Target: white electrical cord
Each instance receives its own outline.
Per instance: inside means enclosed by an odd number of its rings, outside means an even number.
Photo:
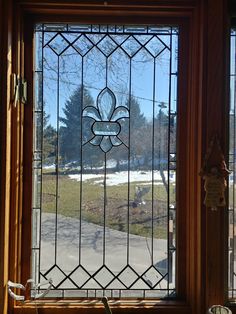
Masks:
[[[51,290],[52,284],[52,279],[47,280],[41,283],[35,284],[34,280],[32,279],[27,280],[27,281],[25,286],[19,283],[15,283],[9,280],[8,283],[8,292],[11,298],[15,299],[13,300],[24,302],[25,300],[25,296],[23,295],[16,295],[12,290],[12,289],[17,288],[26,291],[28,284],[31,284],[33,292],[32,298],[35,300],[38,299],[42,298]],[[48,285],[47,289],[41,293],[37,293],[37,290],[41,289],[39,288],[46,285]]]

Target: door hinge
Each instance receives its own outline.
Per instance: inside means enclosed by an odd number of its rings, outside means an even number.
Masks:
[[[13,73],[11,77],[11,99],[13,103],[14,107],[15,105],[15,108],[18,102],[21,103],[25,104],[27,101],[27,84],[26,80],[19,76],[14,73]]]

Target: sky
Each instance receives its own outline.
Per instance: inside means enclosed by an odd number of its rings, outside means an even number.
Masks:
[[[109,87],[115,95],[116,99],[116,106],[125,105],[130,93],[136,98],[140,105],[141,111],[147,119],[152,119],[153,115],[153,98],[155,101],[155,115],[157,115],[160,109],[159,105],[163,103],[168,106],[170,96],[172,111],[176,111],[176,97],[177,75],[171,75],[171,96],[169,94],[169,90],[170,50],[166,47],[170,47],[170,36],[163,35],[159,36],[161,41],[151,35],[137,35],[138,42],[133,37],[128,38],[128,35],[118,36],[112,38],[118,43],[122,43],[126,37],[127,39],[121,46],[127,53],[115,45],[113,41],[108,37],[102,40],[101,39],[103,35],[98,35],[90,34],[89,40],[83,34],[78,39],[78,34],[64,34],[65,38],[53,32],[46,32],[44,36],[44,43],[48,43],[43,50],[43,58],[44,62],[42,62],[42,51],[40,43],[40,33],[36,33],[36,70],[40,70],[43,63],[43,76],[44,104],[46,113],[50,116],[49,123],[56,127],[57,123],[57,106],[59,101],[59,116],[63,116],[63,109],[66,102],[77,88],[83,83],[93,98],[95,104],[98,95],[105,87]],[[172,73],[177,73],[177,68],[176,54],[177,48],[177,34],[172,41]],[[88,52],[88,48],[92,47],[91,41],[95,43],[99,42],[98,47],[94,47]],[[138,41],[146,44],[148,51],[140,47]],[[67,40],[71,42],[75,41],[72,47],[68,47]],[[36,94],[39,87],[36,80]],[[139,49],[141,49],[134,56],[131,55]],[[41,75],[41,73],[36,73],[36,78]],[[103,53],[111,55],[106,58]],[[157,57],[154,56],[160,53]]]

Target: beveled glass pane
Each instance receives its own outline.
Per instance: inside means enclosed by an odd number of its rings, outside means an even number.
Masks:
[[[42,148],[42,113],[40,112],[36,112],[34,116],[34,135],[35,133],[34,140],[34,150],[40,151]]]
[[[48,45],[55,53],[59,55],[68,47],[69,47],[69,43],[67,41],[62,35],[58,34],[50,41],[50,43]]]
[[[111,36],[105,36],[98,44],[97,46],[100,50],[102,52],[107,56],[108,56],[116,49],[117,45],[110,37]]]
[[[54,24],[44,24],[44,31],[64,31],[62,30],[66,31],[67,27],[67,25],[65,24],[56,24],[52,23]]]
[[[42,111],[43,103],[43,99],[42,101],[43,95],[43,91],[41,85],[42,87],[42,72],[35,72],[34,90],[35,91],[34,96],[34,107],[35,111]],[[42,68],[42,63],[41,66]]]
[[[171,48],[172,54],[172,60],[171,58],[172,64],[171,63],[172,70],[171,68],[172,73],[177,73],[178,71],[178,35],[173,35],[172,38],[172,50]]]
[[[230,52],[231,56],[235,56],[236,52],[235,48],[236,46],[236,36],[231,36],[231,42],[230,47],[231,51]],[[236,73],[235,65],[236,63],[235,58],[231,58],[230,67],[230,73],[231,75],[235,75]]]
[[[141,48],[141,46],[137,40],[133,37],[130,37],[121,45],[125,52],[131,57]]]
[[[35,283],[39,282],[39,250],[37,249],[33,249],[32,252],[32,269],[33,279]]]
[[[174,113],[176,112],[177,104],[177,77],[176,75],[172,75],[171,78],[171,91],[170,108],[171,112]]]
[[[155,35],[145,46],[150,53],[155,57],[162,52],[163,49],[165,49],[165,46]]]
[[[149,26],[148,29],[148,33],[160,34],[164,33],[164,34],[166,33],[167,34],[171,33],[171,27],[159,26]]]
[[[33,208],[32,217],[32,248],[37,249],[35,248],[39,249],[40,233],[40,209],[38,208]]]
[[[69,31],[73,31],[77,33],[82,32],[86,32],[91,30],[91,25],[86,25],[70,24],[69,26],[68,24],[68,29]]]
[[[33,207],[36,208],[41,208],[41,171],[40,169],[36,169],[34,170],[33,183],[33,187],[34,191],[33,196]]]
[[[124,31],[130,33],[146,33],[147,31],[147,27],[145,26],[135,25],[131,25],[133,26],[125,26]]]
[[[102,121],[109,121],[115,108],[116,101],[114,93],[109,89],[106,88],[106,89],[101,92],[98,97],[98,106],[99,112],[101,116]]]
[[[120,131],[120,127],[118,123],[114,122],[95,122],[93,125],[93,131],[95,135],[108,135],[106,136],[118,135],[119,131]]]
[[[73,46],[83,57],[93,46],[93,45],[86,37],[82,35],[83,36],[80,36],[77,40],[73,42]]]
[[[42,43],[42,32],[36,32],[35,35],[35,51],[36,49],[35,56],[35,70],[38,71],[42,71]]]

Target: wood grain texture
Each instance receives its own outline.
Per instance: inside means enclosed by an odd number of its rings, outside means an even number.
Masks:
[[[43,0],[39,1],[27,0],[16,0],[15,2],[19,4],[38,7],[53,6],[60,6],[63,8],[72,6],[76,7],[87,6],[93,6],[91,7],[98,6],[127,6],[125,7],[132,6],[132,7],[139,6],[145,7],[150,6],[159,6],[159,7],[163,6],[172,8],[175,7],[179,8],[188,7],[195,7],[199,0],[158,0],[160,1],[154,0],[110,0],[106,1],[102,0],[84,0],[80,1],[72,0]]]
[[[121,306],[113,304],[109,304],[113,314],[114,313],[127,313],[132,314],[136,313],[140,314],[145,312],[152,314],[156,313],[161,314],[175,313],[176,314],[190,314],[190,307],[180,302],[179,303],[175,302],[169,302],[169,305],[167,307],[167,302],[157,302],[156,305],[150,306],[145,306],[142,302],[135,305],[126,305]],[[51,314],[55,313],[60,314],[64,314],[66,310],[69,314],[75,314],[79,312],[83,314],[87,314],[95,312],[99,314],[105,313],[104,306],[100,304],[98,305],[90,305],[90,308],[84,304],[68,304],[66,307],[64,303],[57,302],[57,303],[45,306],[38,304],[37,308],[38,314]],[[35,314],[35,305],[28,306],[23,306],[23,310],[25,314]],[[16,307],[14,312],[17,314],[22,314],[22,307]]]
[[[28,89],[27,98],[27,103],[24,107],[24,118],[23,131],[23,148],[22,155],[24,174],[23,179],[22,204],[23,202],[22,211],[22,231],[21,252],[22,261],[21,262],[21,281],[26,282],[31,276],[31,238],[32,230],[31,225],[32,191],[32,167],[33,145],[33,70],[32,72],[34,62],[33,57],[33,25],[29,19],[28,21],[24,26],[24,45],[22,49],[27,52],[27,62],[24,60],[22,60],[22,73],[23,77],[27,80],[27,91]],[[25,239],[29,239],[28,242],[29,245],[25,245]]]
[[[203,159],[209,144],[214,134],[218,134],[223,153],[227,157],[227,123],[228,109],[226,84],[227,76],[226,56],[229,55],[227,40],[229,40],[227,27],[229,26],[227,19],[227,5],[226,1],[217,1],[209,0],[205,6],[206,18],[205,48],[204,55],[206,62],[206,73],[207,79],[205,89],[205,99],[202,100],[205,105],[205,114],[203,117],[203,125],[205,141],[203,151]],[[224,304],[225,300],[225,293],[227,290],[227,259],[226,255],[227,245],[227,211],[224,207],[214,212],[210,209],[206,209],[203,204],[205,227],[205,234],[206,278],[206,308],[214,304]]]
[[[0,129],[0,165],[1,163],[0,172],[1,181],[0,186],[0,202],[1,206],[0,211],[0,314],[7,314],[7,302],[8,298],[6,286],[8,280],[9,252],[10,206],[10,166],[11,144],[11,139],[10,135],[11,129],[11,119],[10,96],[10,91],[8,87],[10,84],[11,62],[11,0],[7,3],[4,1],[0,1],[0,36],[1,40],[0,55],[1,64],[0,69],[0,80],[1,84],[0,93],[1,102],[0,111],[1,120]]]

